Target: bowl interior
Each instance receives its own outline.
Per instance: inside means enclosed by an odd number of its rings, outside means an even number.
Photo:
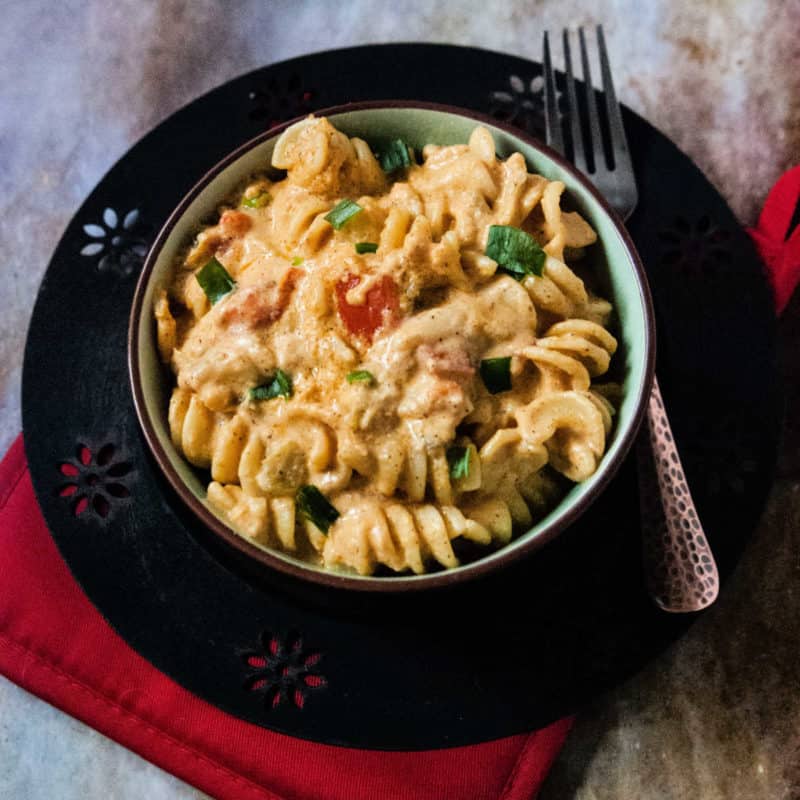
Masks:
[[[529,170],[566,184],[565,200],[583,215],[598,233],[598,242],[590,248],[587,261],[599,277],[599,286],[614,306],[617,319],[615,334],[621,343],[616,357],[615,377],[623,384],[623,397],[605,455],[596,473],[584,483],[574,485],[550,513],[505,547],[479,560],[483,568],[544,538],[565,515],[571,517],[583,506],[629,439],[626,435],[637,420],[649,378],[648,367],[652,360],[653,337],[647,335],[649,329],[647,291],[639,281],[632,256],[619,229],[598,200],[571,171],[539,149],[503,129],[459,114],[426,108],[386,107],[348,111],[328,115],[332,123],[347,135],[361,137],[375,147],[383,141],[401,137],[417,150],[428,143],[447,145],[466,142],[476,124],[484,124],[493,135],[498,156],[504,159],[517,150],[525,157]],[[141,294],[140,315],[134,320],[136,349],[130,356],[137,362],[141,385],[141,412],[150,420],[151,429],[171,466],[195,498],[226,526],[225,520],[207,503],[205,487],[208,477],[188,464],[172,444],[167,423],[167,410],[172,383],[158,358],[152,310],[154,296],[168,283],[171,266],[180,249],[190,240],[201,222],[212,218],[220,201],[252,173],[263,170],[269,165],[277,134],[259,142],[211,174],[179,214],[165,230],[148,259],[149,276],[137,292]],[[350,581],[373,583],[377,580],[396,584],[426,584],[432,576],[365,578],[347,575]],[[300,561],[287,554],[270,550],[270,556],[306,572],[332,574]],[[470,564],[447,571],[449,575],[470,570]]]

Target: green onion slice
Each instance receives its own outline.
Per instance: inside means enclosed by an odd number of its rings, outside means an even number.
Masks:
[[[492,225],[489,229],[488,239],[485,254],[492,259],[497,262],[500,270],[509,274],[520,282],[529,275],[541,276],[546,258],[546,254],[536,240],[530,235],[521,229],[511,226]]]
[[[371,242],[359,242],[355,244],[355,250],[357,254],[375,253],[378,248],[378,244]]]
[[[304,258],[297,256],[296,256],[292,258],[291,262],[292,266],[300,266],[303,262]]]
[[[470,469],[471,451],[470,447],[460,446],[453,446],[447,449],[446,456],[451,478],[456,480],[468,477]]]
[[[272,399],[278,397],[290,398],[293,393],[293,386],[291,378],[287,373],[280,369],[277,369],[273,377],[268,381],[260,386],[254,387],[249,390],[249,399],[255,401],[260,401]]]
[[[213,256],[196,275],[196,279],[212,305],[216,303],[236,288],[236,283],[224,266]]]
[[[330,223],[335,230],[339,230],[353,217],[364,209],[357,203],[349,199],[346,199],[339,202],[329,213],[325,215],[324,219]]]
[[[408,146],[402,139],[395,139],[388,143],[388,145],[380,152],[379,159],[382,168],[388,175],[399,169],[408,167],[412,164]]]
[[[374,377],[372,373],[367,370],[357,370],[349,373],[346,377],[348,383],[362,382],[373,383],[374,381]]]
[[[296,493],[296,505],[298,511],[324,533],[327,533],[330,526],[340,515],[339,511],[333,506],[321,491],[311,484],[299,487]]]
[[[250,198],[244,198],[241,203],[242,206],[252,208],[261,208],[267,205],[271,201],[271,196],[268,192],[264,191],[259,194]]]
[[[492,394],[496,394],[501,392],[510,390],[512,388],[510,367],[511,363],[511,356],[481,360],[479,369],[480,375],[488,391]]]

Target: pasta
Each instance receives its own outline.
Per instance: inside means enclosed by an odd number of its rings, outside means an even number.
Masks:
[[[597,470],[613,427],[615,384],[594,382],[608,373],[618,343],[608,328],[613,307],[589,287],[579,259],[597,236],[579,214],[562,210],[563,183],[529,173],[521,153],[498,160],[490,131],[477,126],[467,144],[423,147],[420,164],[401,140],[386,145],[378,158],[367,144],[312,116],[284,131],[275,146],[271,166],[285,171],[285,178],[256,177],[222,208],[217,223],[200,231],[176,263],[168,290],[159,294],[153,307],[159,352],[176,377],[167,415],[173,443],[190,463],[210,473],[207,498],[244,537],[326,568],[366,574],[454,568],[465,555],[504,545],[554,506],[571,482],[584,481]]]

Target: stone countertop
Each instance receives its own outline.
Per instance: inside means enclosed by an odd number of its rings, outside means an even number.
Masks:
[[[410,0],[385,5],[363,0],[341,3],[306,0],[217,4],[213,2],[40,2],[4,4],[0,48],[0,226],[3,313],[0,317],[0,452],[7,448],[20,427],[19,389],[24,337],[36,292],[50,254],[72,214],[108,168],[143,134],[180,106],[218,84],[261,65],[321,49],[388,41],[452,42],[539,58],[541,30],[604,23],[620,98],[666,133],[701,166],[745,224],[752,224],[767,190],[782,171],[800,161],[800,0],[714,0],[705,4],[683,0],[600,0],[591,4],[568,0],[465,0],[438,5]],[[787,422],[780,468],[762,523],[721,597],[680,642],[629,683],[592,703],[581,715],[541,794],[542,800],[636,798],[787,800],[800,796],[800,558],[800,298],[796,298],[781,322],[782,362],[787,384]],[[205,796],[0,678],[0,798],[44,798],[192,798]]]

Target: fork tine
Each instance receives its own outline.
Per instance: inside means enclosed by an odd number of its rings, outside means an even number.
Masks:
[[[579,116],[579,112],[572,65],[568,30],[564,29],[562,33],[565,67],[569,118],[573,150],[573,163],[583,173],[587,173],[587,166],[585,152],[585,143],[582,135]]]
[[[552,64],[548,33],[546,30],[543,37],[543,59],[546,143],[562,155],[564,151],[563,137],[558,109],[555,80]]]
[[[606,171],[606,164],[602,141],[602,134],[600,126],[587,49],[583,27],[578,29],[580,43],[582,64],[582,75],[585,87],[588,116],[593,149],[594,172]]]
[[[621,153],[628,155],[628,148],[620,106],[616,97],[602,25],[597,25],[597,36],[603,88],[604,93],[615,165]]]

